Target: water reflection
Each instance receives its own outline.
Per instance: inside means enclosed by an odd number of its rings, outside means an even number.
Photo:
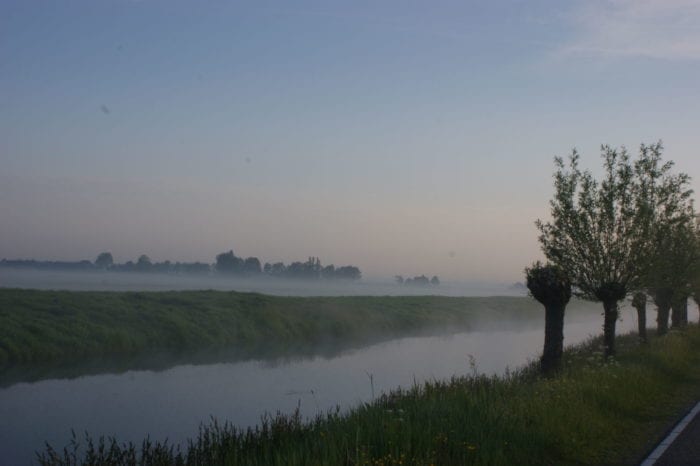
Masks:
[[[339,350],[337,354],[288,360],[273,359],[181,365],[160,371],[129,370],[124,373],[84,376],[69,380],[48,380],[32,383],[20,383],[0,390],[0,418],[13,421],[0,423],[0,454],[7,464],[29,464],[35,450],[43,447],[45,441],[61,448],[71,436],[71,428],[78,432],[88,431],[94,435],[116,436],[119,440],[139,442],[148,435],[155,439],[181,443],[196,434],[199,424],[215,417],[242,426],[255,425],[264,412],[291,412],[299,405],[306,416],[338,406],[345,409],[372,398],[372,387],[368,375],[372,376],[375,394],[430,379],[443,379],[470,372],[469,355],[475,356],[478,370],[483,373],[502,373],[508,368],[515,368],[536,357],[541,349],[543,335],[541,326],[519,329],[486,330],[443,336],[410,337],[376,344],[364,348]],[[600,332],[601,319],[598,312],[573,312],[567,317],[565,344],[574,344]],[[634,313],[626,308],[619,323],[619,333],[633,330],[636,324]],[[694,308],[691,317],[698,318]]]

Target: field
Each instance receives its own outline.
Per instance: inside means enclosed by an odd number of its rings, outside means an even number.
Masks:
[[[127,357],[164,352],[173,353],[189,353],[201,350],[233,348],[243,354],[288,354],[297,351],[314,351],[328,346],[362,344],[400,336],[455,330],[468,330],[477,325],[512,325],[540,323],[543,317],[542,307],[531,299],[518,297],[460,298],[435,296],[373,297],[284,297],[247,293],[211,291],[131,292],[89,292],[0,289],[0,368],[79,362],[112,357]]]

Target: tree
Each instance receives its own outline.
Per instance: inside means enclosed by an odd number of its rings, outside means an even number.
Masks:
[[[587,300],[602,302],[604,311],[604,345],[606,358],[615,354],[615,328],[618,317],[618,304],[631,291],[639,288],[640,266],[644,252],[640,245],[643,223],[636,217],[633,169],[626,149],[617,150],[603,145],[601,149],[605,175],[599,183],[589,171],[582,171],[579,167],[579,154],[574,150],[569,159],[568,170],[563,159],[555,157],[555,194],[551,202],[551,221],[545,223],[539,219],[536,224],[540,232],[539,241],[546,258],[565,273],[571,281],[576,295]]]
[[[150,271],[152,267],[152,263],[150,259],[147,255],[143,254],[144,255],[139,256],[136,265],[137,270],[142,271]]]
[[[287,268],[283,262],[277,262],[273,264],[272,264],[270,269],[270,273],[271,275],[280,277],[286,274],[287,270]]]
[[[692,280],[692,295],[695,302],[700,308],[700,263],[698,263],[694,269]],[[700,249],[700,214],[696,218],[696,248]]]
[[[670,310],[673,302],[673,292],[671,288],[665,287],[659,287],[654,290],[653,298],[654,303],[657,307],[657,335],[665,335],[668,331]]]
[[[638,317],[638,333],[640,341],[645,343],[647,342],[646,321],[646,309],[647,297],[645,293],[640,291],[635,293],[632,300],[632,306],[636,309]]]
[[[191,263],[183,263],[177,262],[173,267],[174,273],[193,274],[207,274],[212,270],[209,264],[197,262]]]
[[[335,265],[331,264],[322,268],[321,274],[322,278],[327,279],[331,279],[335,278]]]
[[[167,260],[163,262],[157,262],[153,264],[151,269],[153,272],[164,273],[169,273],[175,270],[172,263],[168,260]]]
[[[418,286],[428,286],[431,284],[431,280],[425,275],[415,276],[411,278],[407,278],[399,283],[404,283],[405,285]]]
[[[695,235],[694,226],[690,224],[679,224],[673,234],[673,248],[669,258],[674,264],[671,275],[673,295],[671,306],[671,321],[673,327],[684,327],[688,322],[688,299],[692,296],[693,277],[697,268],[698,261],[700,261],[700,252]]]
[[[545,336],[543,354],[541,360],[541,370],[546,376],[560,368],[563,351],[563,330],[565,309],[571,297],[572,291],[571,282],[563,270],[554,265],[543,265],[537,261],[533,266],[525,270],[527,286],[531,295],[545,307]]]
[[[262,273],[261,263],[258,258],[254,257],[248,257],[243,264],[243,272],[252,275],[256,275]]]
[[[654,294],[654,300],[658,307],[657,328],[657,333],[661,335],[667,332],[669,313],[673,327],[681,327],[687,324],[687,302],[693,291],[693,277],[696,272],[700,258],[700,251],[691,225],[682,222],[674,225],[658,240],[651,264],[647,279]]]
[[[359,280],[361,277],[361,272],[359,268],[355,266],[344,266],[336,268],[335,275],[336,278],[348,280]]]
[[[438,286],[440,283],[440,281],[438,277],[437,276],[433,276],[430,281],[431,284],[435,286]]]
[[[110,268],[114,264],[113,255],[109,252],[101,252],[97,257],[95,261],[95,266],[99,268],[106,269]]]
[[[645,243],[640,247],[646,252],[642,258],[642,276],[641,291],[646,291],[652,298],[657,307],[657,334],[665,334],[668,328],[669,313],[673,308],[674,326],[681,326],[687,319],[687,300],[691,293],[691,285],[693,272],[699,256],[695,226],[695,218],[689,186],[690,178],[684,173],[676,174],[672,173],[673,161],[662,162],[662,142],[649,145],[641,145],[639,157],[635,164],[635,177],[637,181],[636,208],[641,228],[639,236]]]
[[[308,278],[312,278],[317,279],[321,277],[322,268],[320,260],[318,257],[309,257],[307,261],[304,265],[303,277],[304,276]]]
[[[304,263],[297,261],[291,263],[287,266],[285,271],[285,275],[291,278],[303,278],[305,274],[306,268]]]
[[[230,251],[216,255],[216,271],[220,273],[233,274],[240,273],[242,269],[243,264],[243,260],[235,255],[231,249]]]
[[[696,303],[696,304],[700,309],[700,282],[699,284],[697,280],[694,282],[693,291],[693,298]]]

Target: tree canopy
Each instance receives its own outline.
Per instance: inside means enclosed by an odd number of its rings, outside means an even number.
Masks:
[[[603,175],[599,182],[590,171],[579,168],[579,154],[574,150],[566,163],[562,158],[556,156],[554,181],[555,193],[551,203],[551,221],[545,222],[538,219],[539,241],[548,260],[565,272],[571,280],[574,294],[585,299],[602,302],[604,307],[604,331],[606,356],[614,354],[614,334],[619,302],[632,292],[650,289],[662,290],[670,296],[686,285],[685,298],[690,294],[690,273],[699,261],[692,249],[697,243],[692,202],[688,175],[671,173],[673,162],[663,162],[661,157],[663,145],[659,142],[651,145],[641,145],[638,158],[633,163],[625,147],[618,149],[606,145],[602,146]]]
[[[105,269],[111,267],[114,262],[112,254],[109,252],[101,252],[97,257],[94,263],[96,267]]]
[[[598,182],[589,171],[582,171],[579,166],[579,154],[574,150],[568,161],[568,168],[562,158],[555,157],[556,171],[554,177],[555,194],[550,203],[552,220],[547,223],[539,220],[535,223],[540,232],[539,240],[545,255],[550,262],[565,271],[570,278],[574,287],[574,293],[582,298],[597,301],[618,301],[624,298],[628,291],[639,286],[641,272],[640,265],[645,254],[642,241],[645,223],[639,221],[635,207],[635,189],[634,172],[626,149],[617,150],[603,145],[602,152],[604,171],[603,181]]]

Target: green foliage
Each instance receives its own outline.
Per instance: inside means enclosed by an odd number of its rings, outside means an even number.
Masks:
[[[557,266],[551,264],[543,265],[538,261],[529,268],[525,269],[526,279],[526,284],[532,296],[541,303],[547,305],[565,305],[569,302],[572,292],[571,281],[563,270]]]
[[[619,358],[602,364],[599,357],[600,339],[566,351],[566,369],[553,379],[538,378],[534,365],[503,377],[471,376],[454,378],[447,382],[431,382],[405,390],[399,390],[344,413],[333,411],[306,422],[297,414],[269,416],[256,429],[242,430],[215,421],[201,427],[199,435],[180,453],[170,445],[147,440],[140,446],[119,443],[116,439],[75,440],[64,451],[46,448],[39,462],[44,465],[146,465],[208,465],[212,464],[247,465],[560,465],[638,464],[642,453],[663,435],[674,415],[695,400],[700,379],[700,330],[695,327],[655,339],[641,348],[633,335],[621,338]]]
[[[591,300],[620,299],[628,292],[679,281],[680,276],[687,277],[692,264],[698,263],[695,253],[697,242],[694,223],[695,219],[688,174],[672,174],[673,162],[662,162],[663,145],[659,142],[651,145],[641,144],[638,157],[633,163],[624,147],[618,150],[607,146],[602,147],[604,174],[602,181],[598,182],[589,171],[582,171],[578,166],[579,156],[575,150],[569,159],[568,169],[562,158],[556,158],[555,195],[551,203],[552,222],[544,223],[538,219],[539,239],[546,257],[569,274],[579,295]]]
[[[693,223],[695,219],[687,175],[670,173],[674,163],[661,161],[662,143],[641,146],[638,159],[633,164],[625,148],[614,149],[609,146],[602,146],[604,175],[599,183],[589,171],[582,171],[578,166],[579,156],[574,149],[567,167],[562,158],[556,158],[555,195],[551,202],[552,221],[545,223],[539,220],[535,222],[540,232],[539,241],[548,260],[566,272],[571,279],[576,294],[586,299],[604,302],[604,333],[606,341],[606,356],[614,354],[615,326],[618,314],[618,303],[630,292],[649,290],[660,309],[659,327],[662,332],[668,307],[662,297],[683,301],[690,295],[693,272],[699,267],[700,253]]]
[[[633,170],[626,148],[619,150],[603,145],[602,152],[604,176],[599,183],[589,171],[582,171],[579,167],[579,155],[574,149],[567,168],[562,158],[555,158],[555,194],[550,203],[552,220],[546,223],[538,220],[536,224],[540,232],[539,241],[548,260],[565,271],[572,281],[577,295],[595,301],[622,300],[628,291],[636,287],[640,277],[639,265],[644,254],[640,241],[643,225],[639,221],[635,207],[635,190]]]
[[[678,298],[686,298],[691,294],[692,280],[700,265],[700,245],[698,241],[694,208],[691,196],[694,192],[689,188],[690,178],[685,173],[675,174],[671,172],[674,163],[661,161],[662,145],[658,143],[649,146],[641,145],[639,160],[634,164],[638,188],[636,198],[639,222],[642,226],[640,236],[644,242],[642,248],[645,253],[641,262],[643,267],[641,288],[648,290],[652,296],[670,295]]]
[[[651,282],[658,287],[666,286],[673,290],[674,299],[685,299],[692,294],[693,279],[697,271],[700,260],[700,247],[693,224],[686,222],[677,224],[661,242],[662,246],[654,256],[658,259],[654,263],[654,267],[650,269],[650,276],[655,280]]]

